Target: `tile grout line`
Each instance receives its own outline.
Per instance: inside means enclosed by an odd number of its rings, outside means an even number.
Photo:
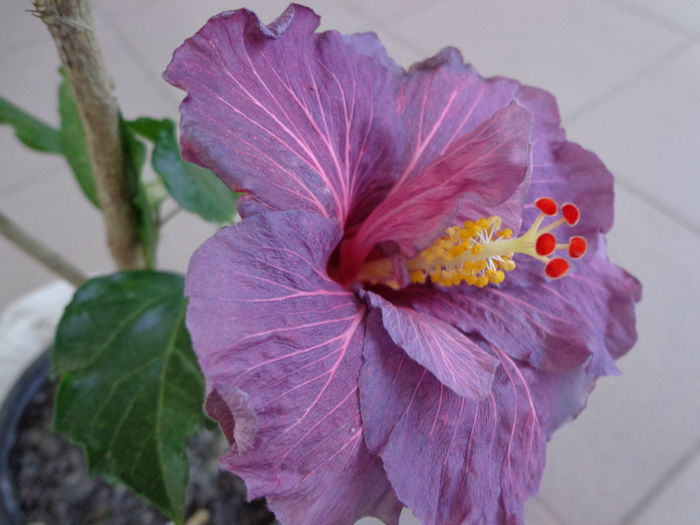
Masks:
[[[683,37],[692,37],[698,35],[698,31],[677,23],[662,15],[656,15],[642,8],[622,3],[620,0],[599,0],[603,3],[629,15],[674,33]]]
[[[617,176],[616,181],[619,185],[629,192],[634,196],[670,219],[683,229],[695,236],[700,237],[700,227],[669,206],[658,200],[641,189],[622,176]]]
[[[36,42],[28,37],[26,39],[22,38],[16,42],[0,50],[0,58],[4,57],[4,56],[16,53],[21,50],[31,47],[40,45]],[[26,17],[35,17],[37,24],[44,24],[39,17],[34,15],[34,10],[30,8],[22,10]],[[42,27],[42,30],[45,31],[46,41],[51,43],[52,47],[54,45],[46,27]]]
[[[700,456],[700,439],[671,466],[661,478],[622,518],[619,525],[634,525],[643,515],[665,492],[670,487],[673,482],[677,480],[691,462]]]
[[[650,74],[659,66],[691,49],[698,43],[698,39],[694,37],[686,37],[676,45],[671,47],[668,51],[658,58],[631,75],[618,81],[603,92],[591,98],[563,116],[562,120],[567,127],[588,111],[606,100],[613,95],[621,91]],[[616,180],[618,184],[643,202],[663,214],[693,235],[700,237],[700,227],[671,207],[658,200],[622,176],[617,176]]]
[[[563,119],[567,125],[581,117],[584,113],[598,105],[614,94],[626,88],[654,71],[657,67],[678,56],[690,49],[699,42],[693,37],[686,37],[656,59],[627,77],[621,79],[602,92],[591,97],[563,116]]]
[[[533,499],[535,499],[540,507],[545,513],[548,519],[549,519],[556,525],[564,525],[565,522],[563,520],[551,507],[547,501],[540,495],[536,495]]]
[[[162,83],[152,80],[153,78],[162,80],[161,74],[157,70],[153,70],[150,65],[142,57],[138,50],[132,46],[128,38],[125,37],[118,25],[111,22],[109,15],[102,10],[98,5],[93,5],[93,17],[96,18],[99,16],[101,20],[113,33],[113,35],[124,49],[138,69],[146,76],[148,82],[159,91],[161,92],[163,96],[174,101],[175,107],[179,107],[179,102],[165,87]]]
[[[415,5],[410,8],[397,10],[395,13],[389,15],[377,17],[369,16],[363,16],[368,12],[361,10],[356,10],[354,5],[350,4],[340,3],[339,5],[345,10],[362,19],[372,24],[376,24],[378,26],[384,26],[384,30],[392,24],[436,6],[446,2],[448,0],[432,0],[432,5],[426,8],[425,6],[421,4]]]
[[[385,17],[376,18],[371,16],[367,16],[366,12],[360,10],[356,10],[345,4],[339,4],[341,9],[368,24],[372,27],[376,27],[376,30],[370,30],[370,32],[375,32],[381,28],[382,33],[404,48],[404,50],[409,52],[416,57],[414,60],[419,61],[423,53],[409,41],[404,39],[402,35],[394,31],[391,24],[386,23],[389,21],[394,22],[405,18],[413,14],[421,12],[422,9],[417,7],[413,9],[407,10],[399,15],[390,15],[387,20]],[[438,4],[446,0],[433,0]],[[401,65],[407,70],[410,65],[405,66]]]

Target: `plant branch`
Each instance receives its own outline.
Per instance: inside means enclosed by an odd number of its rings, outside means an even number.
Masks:
[[[133,203],[136,189],[127,175],[120,125],[119,109],[113,91],[113,85],[106,69],[93,27],[93,23],[87,0],[33,0],[36,15],[46,24],[53,38],[66,71],[67,78],[75,92],[77,106],[85,132],[89,154],[106,232],[107,241],[112,256],[119,270],[145,268],[138,232],[138,213]]]
[[[10,241],[40,263],[61,277],[73,284],[77,287],[81,285],[87,280],[87,276],[59,254],[25,231],[0,211],[0,232]]]

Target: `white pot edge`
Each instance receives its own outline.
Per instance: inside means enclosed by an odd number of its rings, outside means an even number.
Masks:
[[[55,330],[65,307],[70,301],[74,292],[74,287],[65,281],[55,281],[18,298],[3,311],[0,317],[0,405],[14,384],[27,367],[45,350],[53,344]]]

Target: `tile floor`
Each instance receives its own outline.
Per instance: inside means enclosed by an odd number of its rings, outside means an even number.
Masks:
[[[598,153],[618,177],[616,226],[610,236],[611,257],[639,277],[645,285],[645,299],[638,309],[640,340],[635,350],[621,361],[622,377],[602,380],[580,419],[561,430],[552,440],[541,491],[528,507],[528,525],[700,525],[700,345],[692,329],[700,319],[700,279],[693,266],[700,256],[700,102],[700,2],[694,0],[464,0],[308,0],[323,17],[323,26],[348,32],[375,30],[396,60],[405,66],[452,43],[484,74],[513,76],[556,93],[570,137]],[[199,27],[211,13],[241,6],[232,0],[94,0],[94,12],[104,50],[125,115],[176,116],[179,95],[159,77],[173,48]],[[7,128],[0,127],[0,208],[91,274],[110,270],[98,213],[83,201],[61,159],[33,154],[21,148]],[[26,12],[28,1],[0,0],[0,93],[50,122],[56,122],[55,103],[57,57],[44,27]],[[0,238],[0,310],[17,297],[53,279],[50,274]],[[210,234],[213,228],[182,214],[165,229],[160,256],[167,269],[184,270],[189,253]],[[246,3],[269,21],[287,4],[282,0],[251,0]],[[8,359],[0,364],[5,372],[12,363]],[[402,523],[416,523],[407,513]]]

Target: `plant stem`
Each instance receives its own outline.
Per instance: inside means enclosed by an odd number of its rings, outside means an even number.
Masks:
[[[76,102],[86,136],[89,154],[106,232],[107,242],[113,259],[120,270],[144,268],[145,264],[139,242],[138,227],[138,213],[133,203],[136,190],[127,175],[120,125],[119,108],[113,92],[113,85],[106,69],[93,27],[93,23],[87,0],[33,0],[36,15],[45,23],[54,40],[69,81],[76,95]]]
[[[0,211],[0,232],[10,241],[40,263],[58,275],[77,287],[81,285],[87,280],[87,276],[65,259],[59,254],[25,231]]]

